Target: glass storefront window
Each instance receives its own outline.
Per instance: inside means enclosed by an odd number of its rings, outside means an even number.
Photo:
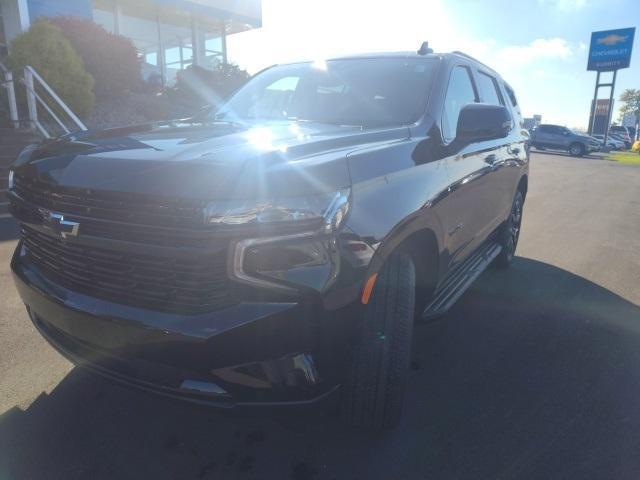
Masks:
[[[191,22],[191,15],[174,9],[162,9],[160,13],[160,33],[164,54],[164,76],[166,85],[174,85],[178,71],[184,69],[193,63],[193,52]]]
[[[92,0],[93,14],[94,21],[109,31],[118,33],[130,39],[139,52],[143,79],[171,86],[175,83],[178,71],[195,64],[211,70],[225,59],[223,31],[224,23],[215,19],[193,16],[189,11],[166,5],[159,5],[156,0]]]
[[[197,26],[199,49],[200,53],[198,61],[201,66],[208,69],[213,69],[219,63],[224,62],[224,44],[222,36],[222,24],[218,23],[199,21]]]
[[[130,39],[138,50],[141,60],[141,71],[143,79],[147,81],[153,81],[157,83],[161,81],[162,72],[157,57],[160,50],[160,39],[158,30],[157,13],[156,7],[151,1],[143,1],[129,2],[118,1],[120,12],[118,26],[119,34],[124,36]]]
[[[94,22],[100,25],[108,31],[112,33],[116,33],[116,15],[115,17],[116,7],[115,0],[93,0],[92,4],[93,8],[92,14]]]

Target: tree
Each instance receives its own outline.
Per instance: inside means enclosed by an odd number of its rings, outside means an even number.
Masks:
[[[137,55],[137,51],[131,40],[119,35],[112,34],[93,21],[77,17],[64,16],[52,18],[49,21],[60,28],[63,34],[83,60],[87,71],[95,78],[94,93],[98,98],[111,99],[115,97],[121,97],[130,91],[137,89],[141,83],[140,65]]]
[[[211,70],[198,66],[191,66],[184,70],[178,72],[176,86],[166,91],[181,110],[180,114],[192,113],[197,111],[205,105],[212,105],[217,106],[224,102],[228,97],[247,82],[250,76],[246,71],[241,69],[236,64],[220,63]]]
[[[11,44],[11,52],[7,62],[17,78],[21,77],[25,66],[32,66],[64,101],[74,111],[79,115],[84,116],[90,113],[93,108],[94,102],[93,85],[94,79],[87,71],[80,56],[76,52],[59,28],[46,21],[38,21],[32,25],[28,31],[17,36]]]
[[[620,108],[621,115],[624,115],[626,113],[633,113],[636,119],[636,128],[640,122],[640,89],[626,89],[620,96],[620,101],[622,102],[622,106]]]

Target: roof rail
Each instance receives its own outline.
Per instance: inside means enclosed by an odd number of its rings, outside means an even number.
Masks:
[[[460,51],[455,51],[451,52],[451,53],[459,55],[467,58],[482,65],[493,72],[495,72],[495,70],[484,63],[480,61],[474,57],[470,55]]]

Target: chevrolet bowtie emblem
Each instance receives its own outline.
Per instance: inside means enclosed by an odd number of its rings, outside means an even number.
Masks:
[[[45,210],[41,210],[43,217],[43,226],[52,231],[63,238],[74,237],[78,235],[80,223],[76,222],[65,220],[63,215]]]

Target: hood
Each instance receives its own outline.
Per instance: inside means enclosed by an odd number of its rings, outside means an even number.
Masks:
[[[32,151],[26,158],[20,158],[15,166],[16,174],[34,177],[55,186],[192,198],[253,198],[261,196],[281,196],[306,194],[339,189],[351,185],[345,154],[356,148],[409,137],[409,130],[405,127],[386,129],[363,130],[359,127],[341,126],[313,123],[279,122],[244,125],[222,122],[203,124],[168,122],[155,124],[73,134],[45,142]]]

